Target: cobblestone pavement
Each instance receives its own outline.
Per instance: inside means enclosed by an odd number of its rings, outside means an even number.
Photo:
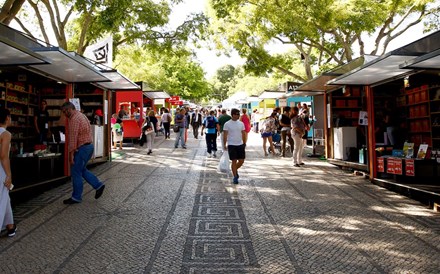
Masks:
[[[86,184],[83,203],[75,205],[63,205],[62,200],[70,196],[70,183],[51,190],[28,202],[18,205],[14,210],[19,225],[15,238],[0,237],[0,273],[440,273],[440,215],[409,199],[373,185],[363,178],[352,175],[317,159],[307,159],[304,167],[294,168],[290,158],[264,157],[258,134],[251,134],[247,152],[247,159],[240,173],[240,185],[233,185],[231,175],[217,172],[218,159],[206,159],[204,140],[189,139],[188,149],[174,148],[174,140],[164,140],[160,137],[156,138],[155,149],[152,155],[147,155],[146,149],[137,147],[124,149],[114,161],[97,167],[93,170],[107,185],[104,195],[98,200],[94,200],[94,191]]]

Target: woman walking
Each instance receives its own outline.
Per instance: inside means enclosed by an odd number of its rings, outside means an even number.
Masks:
[[[274,155],[276,155],[273,143],[273,141],[272,137],[277,128],[275,121],[275,118],[277,114],[278,113],[274,112],[268,117],[267,117],[262,126],[261,130],[261,136],[263,139],[263,147],[264,155],[268,157],[268,155],[266,147],[266,143],[268,140],[270,147],[270,152]]]
[[[245,142],[247,142],[248,136],[249,131],[250,133],[251,127],[251,123],[249,115],[247,114],[247,110],[248,109],[245,108],[241,109],[241,111],[242,113],[239,120],[244,124],[245,128],[245,133],[246,131],[245,138]]]
[[[0,218],[1,230],[6,229],[9,237],[15,236],[16,230],[16,226],[13,220],[13,214],[10,201],[9,192],[13,188],[11,174],[9,155],[11,138],[11,133],[7,129],[11,122],[11,118],[9,110],[5,109],[0,109],[0,176],[0,180],[2,183],[0,187]]]
[[[163,113],[161,117],[161,120],[164,128],[165,134],[165,139],[170,139],[170,125],[172,118],[171,114],[170,114],[168,109],[166,108],[164,108]]]

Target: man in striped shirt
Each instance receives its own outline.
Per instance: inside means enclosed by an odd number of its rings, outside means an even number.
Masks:
[[[61,110],[68,119],[68,151],[69,155],[68,157],[71,168],[71,179],[73,187],[72,197],[63,201],[64,204],[74,204],[82,202],[83,184],[83,178],[96,190],[95,199],[98,199],[103,193],[105,186],[96,176],[87,169],[87,164],[93,154],[94,148],[92,141],[91,128],[90,123],[87,117],[75,108],[74,104],[70,102],[66,102],[61,106]]]

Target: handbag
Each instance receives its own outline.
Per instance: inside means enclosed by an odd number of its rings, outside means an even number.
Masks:
[[[173,131],[176,133],[180,131],[180,127],[178,125],[174,125],[173,127]]]

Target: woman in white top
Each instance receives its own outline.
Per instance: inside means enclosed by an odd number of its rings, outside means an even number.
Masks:
[[[164,112],[161,117],[162,124],[164,128],[165,134],[165,139],[170,139],[170,125],[172,118],[171,114],[170,114],[168,109],[166,108],[165,107]]]
[[[13,188],[11,174],[9,155],[11,138],[11,133],[5,129],[9,126],[11,122],[10,112],[6,109],[0,109],[0,181],[4,183],[0,187],[0,218],[1,230],[7,229],[7,235],[11,237],[15,236],[16,230],[16,226],[13,220],[13,215],[10,201],[9,192]]]

